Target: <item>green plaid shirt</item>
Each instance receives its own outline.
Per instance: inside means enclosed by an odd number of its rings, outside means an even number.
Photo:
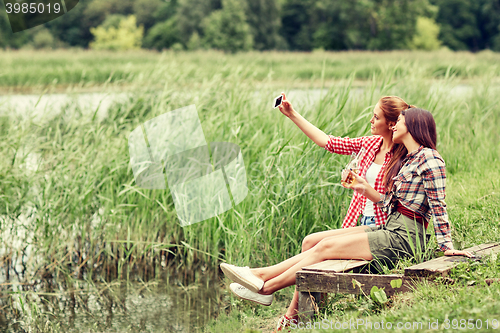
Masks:
[[[454,248],[451,239],[451,229],[446,208],[445,197],[445,162],[436,150],[421,146],[416,150],[408,153],[402,163],[402,166],[397,176],[393,178],[394,183],[391,191],[381,195],[381,200],[376,204],[383,210],[389,214],[393,212],[393,207],[392,203],[397,199],[405,207],[423,216],[426,228],[434,215],[434,227],[438,244],[442,251]]]

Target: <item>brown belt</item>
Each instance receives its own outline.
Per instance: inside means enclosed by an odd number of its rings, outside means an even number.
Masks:
[[[397,200],[395,205],[396,211],[409,218],[413,220],[414,219],[418,222],[422,224],[427,228],[427,223],[424,223],[424,221],[423,216],[407,208],[402,205],[401,204],[399,200]]]

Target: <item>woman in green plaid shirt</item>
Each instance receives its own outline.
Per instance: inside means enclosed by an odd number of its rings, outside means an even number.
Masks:
[[[324,238],[312,248],[273,266],[252,269],[225,264],[221,264],[221,268],[226,275],[235,282],[230,287],[239,297],[266,305],[271,305],[274,292],[291,285],[295,284],[295,273],[302,268],[329,259],[360,259],[371,260],[376,267],[382,262],[392,267],[399,258],[413,256],[416,251],[425,251],[426,233],[425,229],[434,216],[434,228],[440,249],[448,256],[458,255],[473,257],[473,253],[453,249],[451,238],[451,230],[445,203],[445,163],[436,150],[437,135],[435,122],[430,112],[417,108],[410,108],[402,112],[393,128],[393,143],[403,143],[406,149],[392,156],[386,170],[384,181],[385,193],[381,194],[371,187],[365,179],[353,173],[357,180],[357,184],[348,186],[376,203],[388,213],[387,224],[376,227],[362,226],[336,230],[333,236]],[[281,318],[278,330],[295,322],[298,303],[298,292],[296,291],[286,315]]]
[[[388,250],[378,250],[374,253],[372,249],[382,247],[386,238],[378,235],[378,228],[367,229],[370,247],[373,256],[387,257],[392,262],[401,256],[413,254],[407,250],[417,243],[417,234],[420,234],[419,240],[423,252],[425,243],[423,236],[428,225],[434,216],[434,228],[439,248],[447,255],[460,255],[473,256],[469,252],[454,250],[451,238],[451,229],[446,209],[445,196],[445,165],[444,161],[436,149],[436,125],[431,113],[425,110],[416,108],[411,108],[402,112],[393,130],[393,141],[404,145],[407,150],[393,157],[387,169],[384,179],[386,193],[381,195],[376,191],[361,177],[356,177],[359,183],[351,187],[356,191],[362,194],[382,208],[394,221],[398,214],[409,219],[415,232],[414,239],[398,240],[406,250],[399,249],[394,255],[388,254]],[[396,225],[386,227],[390,232]],[[407,220],[404,225],[406,229],[410,227]]]

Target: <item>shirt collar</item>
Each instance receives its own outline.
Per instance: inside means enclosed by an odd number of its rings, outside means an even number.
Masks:
[[[420,145],[418,149],[412,151],[407,153],[405,160],[406,158],[406,160],[411,158],[417,154],[424,148],[423,145]]]

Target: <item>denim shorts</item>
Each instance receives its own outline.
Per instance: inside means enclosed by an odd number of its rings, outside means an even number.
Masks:
[[[420,223],[403,215],[397,211],[388,216],[386,224],[379,226],[366,229],[370,248],[373,258],[372,264],[380,271],[380,264],[387,265],[390,269],[394,267],[398,259],[403,258],[414,257],[417,252],[424,253],[427,240],[426,232],[424,226]]]
[[[360,220],[360,225],[375,226],[376,226],[375,221],[375,216],[362,216]]]

